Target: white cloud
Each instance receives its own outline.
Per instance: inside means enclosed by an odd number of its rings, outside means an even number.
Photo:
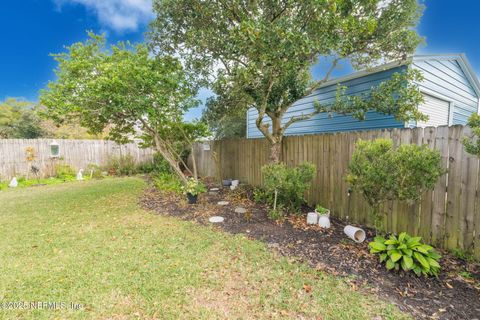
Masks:
[[[100,23],[106,27],[119,32],[128,31],[136,31],[140,25],[148,23],[153,17],[152,4],[151,0],[52,0],[60,7],[66,4],[79,4],[84,6],[88,9],[95,13]]]

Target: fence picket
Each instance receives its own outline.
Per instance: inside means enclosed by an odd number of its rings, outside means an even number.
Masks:
[[[383,219],[387,232],[407,232],[424,237],[426,241],[440,247],[451,249],[461,247],[474,253],[480,259],[480,164],[478,158],[465,153],[461,140],[469,129],[458,126],[449,127],[445,126],[436,128],[396,129],[285,137],[283,148],[283,161],[290,166],[297,165],[305,161],[310,161],[318,167],[311,190],[307,194],[307,200],[311,205],[319,203],[331,209],[332,215],[346,219],[352,223],[372,225],[370,209],[359,192],[355,192],[348,197],[345,177],[348,171],[348,164],[354,151],[357,139],[370,140],[378,138],[391,138],[395,146],[406,143],[425,144],[432,149],[438,150],[441,155],[442,166],[449,169],[449,174],[442,176],[436,184],[433,191],[426,192],[418,204],[413,205],[397,202],[387,202],[382,209],[388,214]],[[269,146],[266,139],[218,140],[220,161],[220,171],[223,178],[240,178],[247,183],[258,185],[262,184],[261,167],[268,162]],[[209,173],[213,164],[212,157],[196,157],[209,163],[198,167]],[[196,152],[201,153],[206,152],[196,147]]]
[[[53,174],[55,163],[60,161],[68,164],[77,169],[85,168],[89,163],[94,163],[98,165],[105,165],[109,157],[113,155],[130,154],[137,160],[137,163],[151,161],[153,154],[153,149],[140,149],[136,143],[125,144],[123,152],[114,142],[105,142],[93,140],[56,140],[59,145],[60,151],[60,158],[51,158],[50,149],[50,144],[54,139],[0,139],[0,179],[9,179],[15,176],[26,176],[30,174],[32,164],[39,168],[41,177],[46,177]],[[25,151],[27,147],[33,147],[37,158],[29,164],[26,159]],[[113,146],[117,147],[113,151]]]

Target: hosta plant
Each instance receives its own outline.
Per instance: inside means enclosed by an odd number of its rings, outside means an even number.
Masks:
[[[182,187],[182,191],[183,190],[185,194],[190,194],[194,196],[198,195],[198,194],[206,192],[207,190],[204,184],[201,182],[191,177],[187,179],[187,181],[186,185]]]
[[[380,236],[375,237],[374,241],[369,243],[370,253],[379,254],[380,258],[380,262],[385,263],[388,270],[398,270],[401,268],[405,271],[413,271],[418,276],[422,275],[429,276],[437,276],[440,270],[439,259],[442,257],[434,250],[432,246],[422,243],[422,237],[413,237],[404,232],[397,236],[392,235],[387,239]]]

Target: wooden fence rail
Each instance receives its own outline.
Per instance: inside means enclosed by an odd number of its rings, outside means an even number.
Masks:
[[[65,163],[70,165],[76,169],[84,168],[89,164],[105,165],[110,157],[115,156],[123,156],[129,154],[134,157],[136,163],[139,163],[151,160],[153,152],[151,149],[142,149],[135,143],[131,143],[123,145],[116,144],[115,142],[103,140],[55,140],[59,145],[59,158],[51,157],[50,144],[54,141],[53,139],[0,139],[0,180],[5,179],[9,179],[14,176],[24,176],[28,175],[32,164],[40,169],[40,175],[44,177],[52,174],[55,164],[59,162]],[[28,163],[26,159],[26,148],[32,147],[36,156],[34,162]]]
[[[448,173],[440,178],[433,191],[426,192],[420,202],[413,204],[392,201],[384,206],[384,225],[387,231],[392,232],[406,231],[423,237],[427,241],[439,247],[448,249],[461,248],[474,254],[476,258],[480,258],[480,166],[478,158],[466,153],[461,142],[462,138],[470,133],[470,128],[461,126],[443,127],[434,128],[396,129],[285,137],[283,148],[283,161],[291,167],[306,161],[316,164],[317,172],[311,187],[307,194],[307,200],[311,205],[319,203],[329,208],[334,216],[359,224],[372,225],[369,207],[357,191],[348,196],[348,186],[345,179],[351,157],[358,139],[371,140],[378,138],[391,138],[395,146],[402,144],[425,144],[441,153],[443,166],[448,169]],[[261,167],[268,162],[268,143],[263,139],[234,139],[198,144],[194,147],[200,175],[234,178],[253,185],[261,185],[262,181]]]

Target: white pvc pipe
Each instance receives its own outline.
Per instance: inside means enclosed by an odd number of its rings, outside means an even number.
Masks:
[[[365,240],[366,236],[365,232],[363,229],[359,228],[349,225],[346,225],[344,229],[344,233],[350,238],[357,243],[361,243]]]

